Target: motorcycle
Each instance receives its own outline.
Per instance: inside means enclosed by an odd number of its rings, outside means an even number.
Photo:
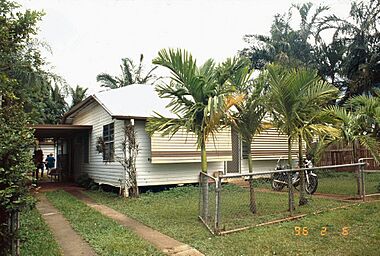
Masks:
[[[305,182],[305,189],[308,194],[312,194],[317,190],[318,184],[318,178],[316,174],[311,171],[313,170],[304,170]],[[281,191],[284,187],[288,185],[288,179],[287,172],[279,172],[273,174],[271,180],[271,186],[273,190],[277,191]],[[300,177],[299,172],[294,172],[291,177],[292,183],[295,188],[300,185]],[[287,166],[281,165],[281,162],[282,158],[280,158],[277,162],[275,170],[285,170]],[[312,164],[311,160],[309,160],[305,159],[303,165],[304,168],[312,168]]]

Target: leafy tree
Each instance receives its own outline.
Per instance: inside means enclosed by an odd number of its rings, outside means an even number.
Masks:
[[[33,133],[29,126],[30,121],[29,117],[34,115],[41,120],[45,120],[44,112],[49,110],[40,107],[45,106],[45,97],[50,97],[51,82],[55,79],[42,70],[44,62],[39,50],[39,46],[34,37],[37,32],[37,23],[44,13],[28,10],[21,12],[17,3],[9,1],[0,1],[0,124],[0,171],[0,255],[6,255],[11,253],[15,255],[17,251],[14,245],[17,237],[17,231],[8,225],[10,221],[13,227],[17,227],[17,214],[24,208],[33,204],[33,200],[28,195],[26,180],[27,172],[34,168],[31,159],[30,149],[34,141]],[[52,104],[51,108],[56,107]]]
[[[279,66],[272,65],[268,67],[269,96],[268,108],[273,118],[273,124],[284,134],[288,136],[288,165],[292,169],[292,141],[298,141],[299,162],[299,166],[302,167],[303,149],[303,144],[304,138],[309,138],[313,136],[313,133],[328,133],[332,131],[329,127],[317,122],[316,113],[319,109],[336,95],[336,89],[332,86],[324,82],[318,77],[316,72],[308,69],[295,69],[289,70]],[[308,203],[305,196],[304,179],[304,173],[300,171],[300,205]],[[289,209],[293,209],[293,192],[291,188],[289,190]]]
[[[24,112],[20,100],[12,92],[14,86],[16,86],[17,81],[8,78],[2,73],[0,73],[0,93],[1,97],[0,108],[0,123],[2,124],[0,128],[0,255],[7,255],[15,252],[14,247],[15,241],[18,237],[17,229],[14,228],[17,224],[18,213],[25,208],[33,205],[34,201],[32,197],[28,194],[27,181],[26,175],[28,171],[33,169],[33,164],[31,161],[30,148],[34,142],[34,136],[32,131],[28,126],[28,117]],[[9,223],[12,223],[10,227]]]
[[[153,72],[157,67],[152,68],[145,76],[143,73],[143,68],[142,64],[143,58],[143,54],[140,55],[139,65],[136,65],[131,59],[127,58],[122,58],[122,64],[120,67],[122,72],[122,76],[113,76],[109,74],[105,73],[100,73],[102,74],[97,75],[97,81],[101,83],[101,86],[106,87],[113,89],[127,86],[133,84],[144,84],[152,82],[153,83],[157,81],[157,79]]]
[[[70,88],[70,92],[72,100],[72,102],[71,107],[72,107],[84,100],[86,97],[86,93],[88,89],[89,88],[84,88],[78,85],[74,88]]]
[[[64,98],[65,81],[60,77],[55,74],[44,70],[46,63],[41,54],[40,47],[48,47],[43,43],[38,41],[35,37],[37,33],[37,22],[41,20],[43,13],[35,11],[27,10],[23,13],[17,10],[19,7],[18,3],[7,1],[1,1],[0,6],[0,25],[1,29],[0,36],[0,60],[1,58],[0,72],[5,74],[10,78],[19,81],[14,85],[13,92],[18,98],[23,99],[24,110],[30,114],[32,123],[54,123],[62,116],[50,116],[64,112],[64,109],[57,109],[62,107],[66,104],[61,104],[60,100]],[[61,88],[60,91],[61,97],[56,97],[53,85],[57,85]],[[58,99],[57,103],[53,99]]]

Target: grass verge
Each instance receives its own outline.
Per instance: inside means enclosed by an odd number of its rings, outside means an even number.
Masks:
[[[350,195],[354,196],[357,192],[357,185],[356,180],[355,173],[351,172],[342,172],[340,173],[338,172],[332,177],[320,175],[318,187],[317,192],[320,193],[336,194],[345,195]],[[365,173],[365,184],[366,194],[377,193],[378,191],[377,187],[380,182],[380,173]]]
[[[47,197],[52,203],[65,217],[69,221],[73,227],[90,245],[100,255],[163,255],[151,245],[137,236],[131,231],[125,228],[109,218],[104,216],[95,210],[87,206],[66,192],[62,191],[46,192]]]
[[[47,225],[44,221],[41,216],[36,209],[26,211],[22,212],[20,218],[20,230],[21,240],[20,255],[36,256],[45,255],[57,256],[62,255],[59,247]]]
[[[320,254],[343,255],[378,255],[378,243],[380,239],[380,203],[363,204],[344,209],[328,212],[318,215],[311,215],[300,220],[296,221],[258,228],[253,228],[245,231],[224,236],[215,237],[210,234],[198,219],[198,200],[199,192],[196,187],[182,187],[158,193],[143,194],[139,199],[124,199],[112,194],[100,192],[87,192],[87,194],[95,200],[136,219],[176,239],[189,244],[207,255],[313,255]],[[295,235],[295,230],[297,226],[306,231],[299,236]],[[328,229],[326,235],[320,235],[324,227]],[[349,231],[347,235],[341,235],[344,228]]]

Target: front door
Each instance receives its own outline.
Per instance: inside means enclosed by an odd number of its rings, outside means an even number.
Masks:
[[[240,173],[240,169],[241,149],[241,140],[240,140],[238,132],[234,129],[232,129],[231,132],[232,152],[232,161],[228,161],[227,164],[227,173]]]

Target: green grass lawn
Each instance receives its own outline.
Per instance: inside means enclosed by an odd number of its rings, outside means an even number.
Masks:
[[[336,172],[329,170],[325,171],[323,170],[317,172],[318,178],[318,187],[316,192],[319,193],[333,194],[354,196],[357,192],[357,185],[355,175],[355,173],[351,172]],[[365,186],[366,194],[378,193],[378,187],[380,184],[380,173],[365,173]],[[270,179],[257,179],[254,185],[258,188],[271,189]],[[282,191],[287,191],[286,186]]]
[[[62,255],[60,249],[47,225],[44,221],[41,216],[36,209],[35,209],[22,212],[20,218],[20,226],[21,244],[20,251],[21,255],[34,256],[39,256],[44,255],[55,256]]]
[[[104,216],[95,210],[87,206],[66,192],[62,191],[46,192],[47,197],[53,204],[65,217],[69,221],[73,227],[90,245],[100,255],[163,255],[151,245],[137,236],[131,231],[125,228],[109,218]]]
[[[250,190],[233,185],[225,184],[222,191],[221,202],[222,215],[221,227],[225,230],[229,230],[254,225],[272,220],[284,218],[289,216],[288,207],[288,193],[280,193],[256,192],[257,213],[255,216],[249,211],[249,191]],[[296,210],[294,211],[294,215],[312,213],[321,210],[325,210],[345,205],[348,203],[338,202],[340,201],[322,199],[315,197],[309,197],[309,204],[303,207],[298,207],[297,203],[299,199],[298,192],[295,192],[295,202]],[[214,193],[210,193],[211,219],[215,216],[215,206],[215,197]],[[193,200],[198,195],[195,195],[190,199]]]
[[[380,239],[380,203],[371,203],[352,206],[344,209],[331,211],[316,215],[310,215],[300,220],[252,229],[224,236],[212,236],[198,219],[198,202],[199,190],[194,187],[182,187],[158,193],[143,194],[139,199],[123,199],[113,194],[100,192],[87,192],[88,195],[97,201],[128,215],[166,234],[191,245],[207,255],[315,255],[319,254],[344,255],[378,255],[378,246]],[[319,205],[324,207],[338,205],[336,201],[324,200],[317,203],[314,198],[312,205],[300,211],[313,211]],[[263,200],[259,200],[259,209],[261,216],[265,216],[265,210],[269,213],[271,208],[275,211],[279,210],[267,204],[267,210],[264,206],[268,201],[263,193]],[[307,227],[308,236],[295,236],[295,227]],[[349,227],[349,234],[345,236],[341,235],[342,228]],[[321,236],[320,232],[323,227],[327,227],[328,232],[326,236]],[[222,200],[226,202],[231,199],[225,196]],[[251,217],[251,221],[255,221],[255,217]],[[270,195],[280,196],[278,193]]]
[[[340,173],[333,173],[329,175],[326,173],[322,173],[319,178],[319,182],[317,192],[320,193],[338,194],[345,195],[356,195],[357,189],[357,185],[356,181],[355,174],[351,172],[342,172]],[[365,186],[366,194],[377,193],[377,187],[380,182],[380,173],[365,173]]]

